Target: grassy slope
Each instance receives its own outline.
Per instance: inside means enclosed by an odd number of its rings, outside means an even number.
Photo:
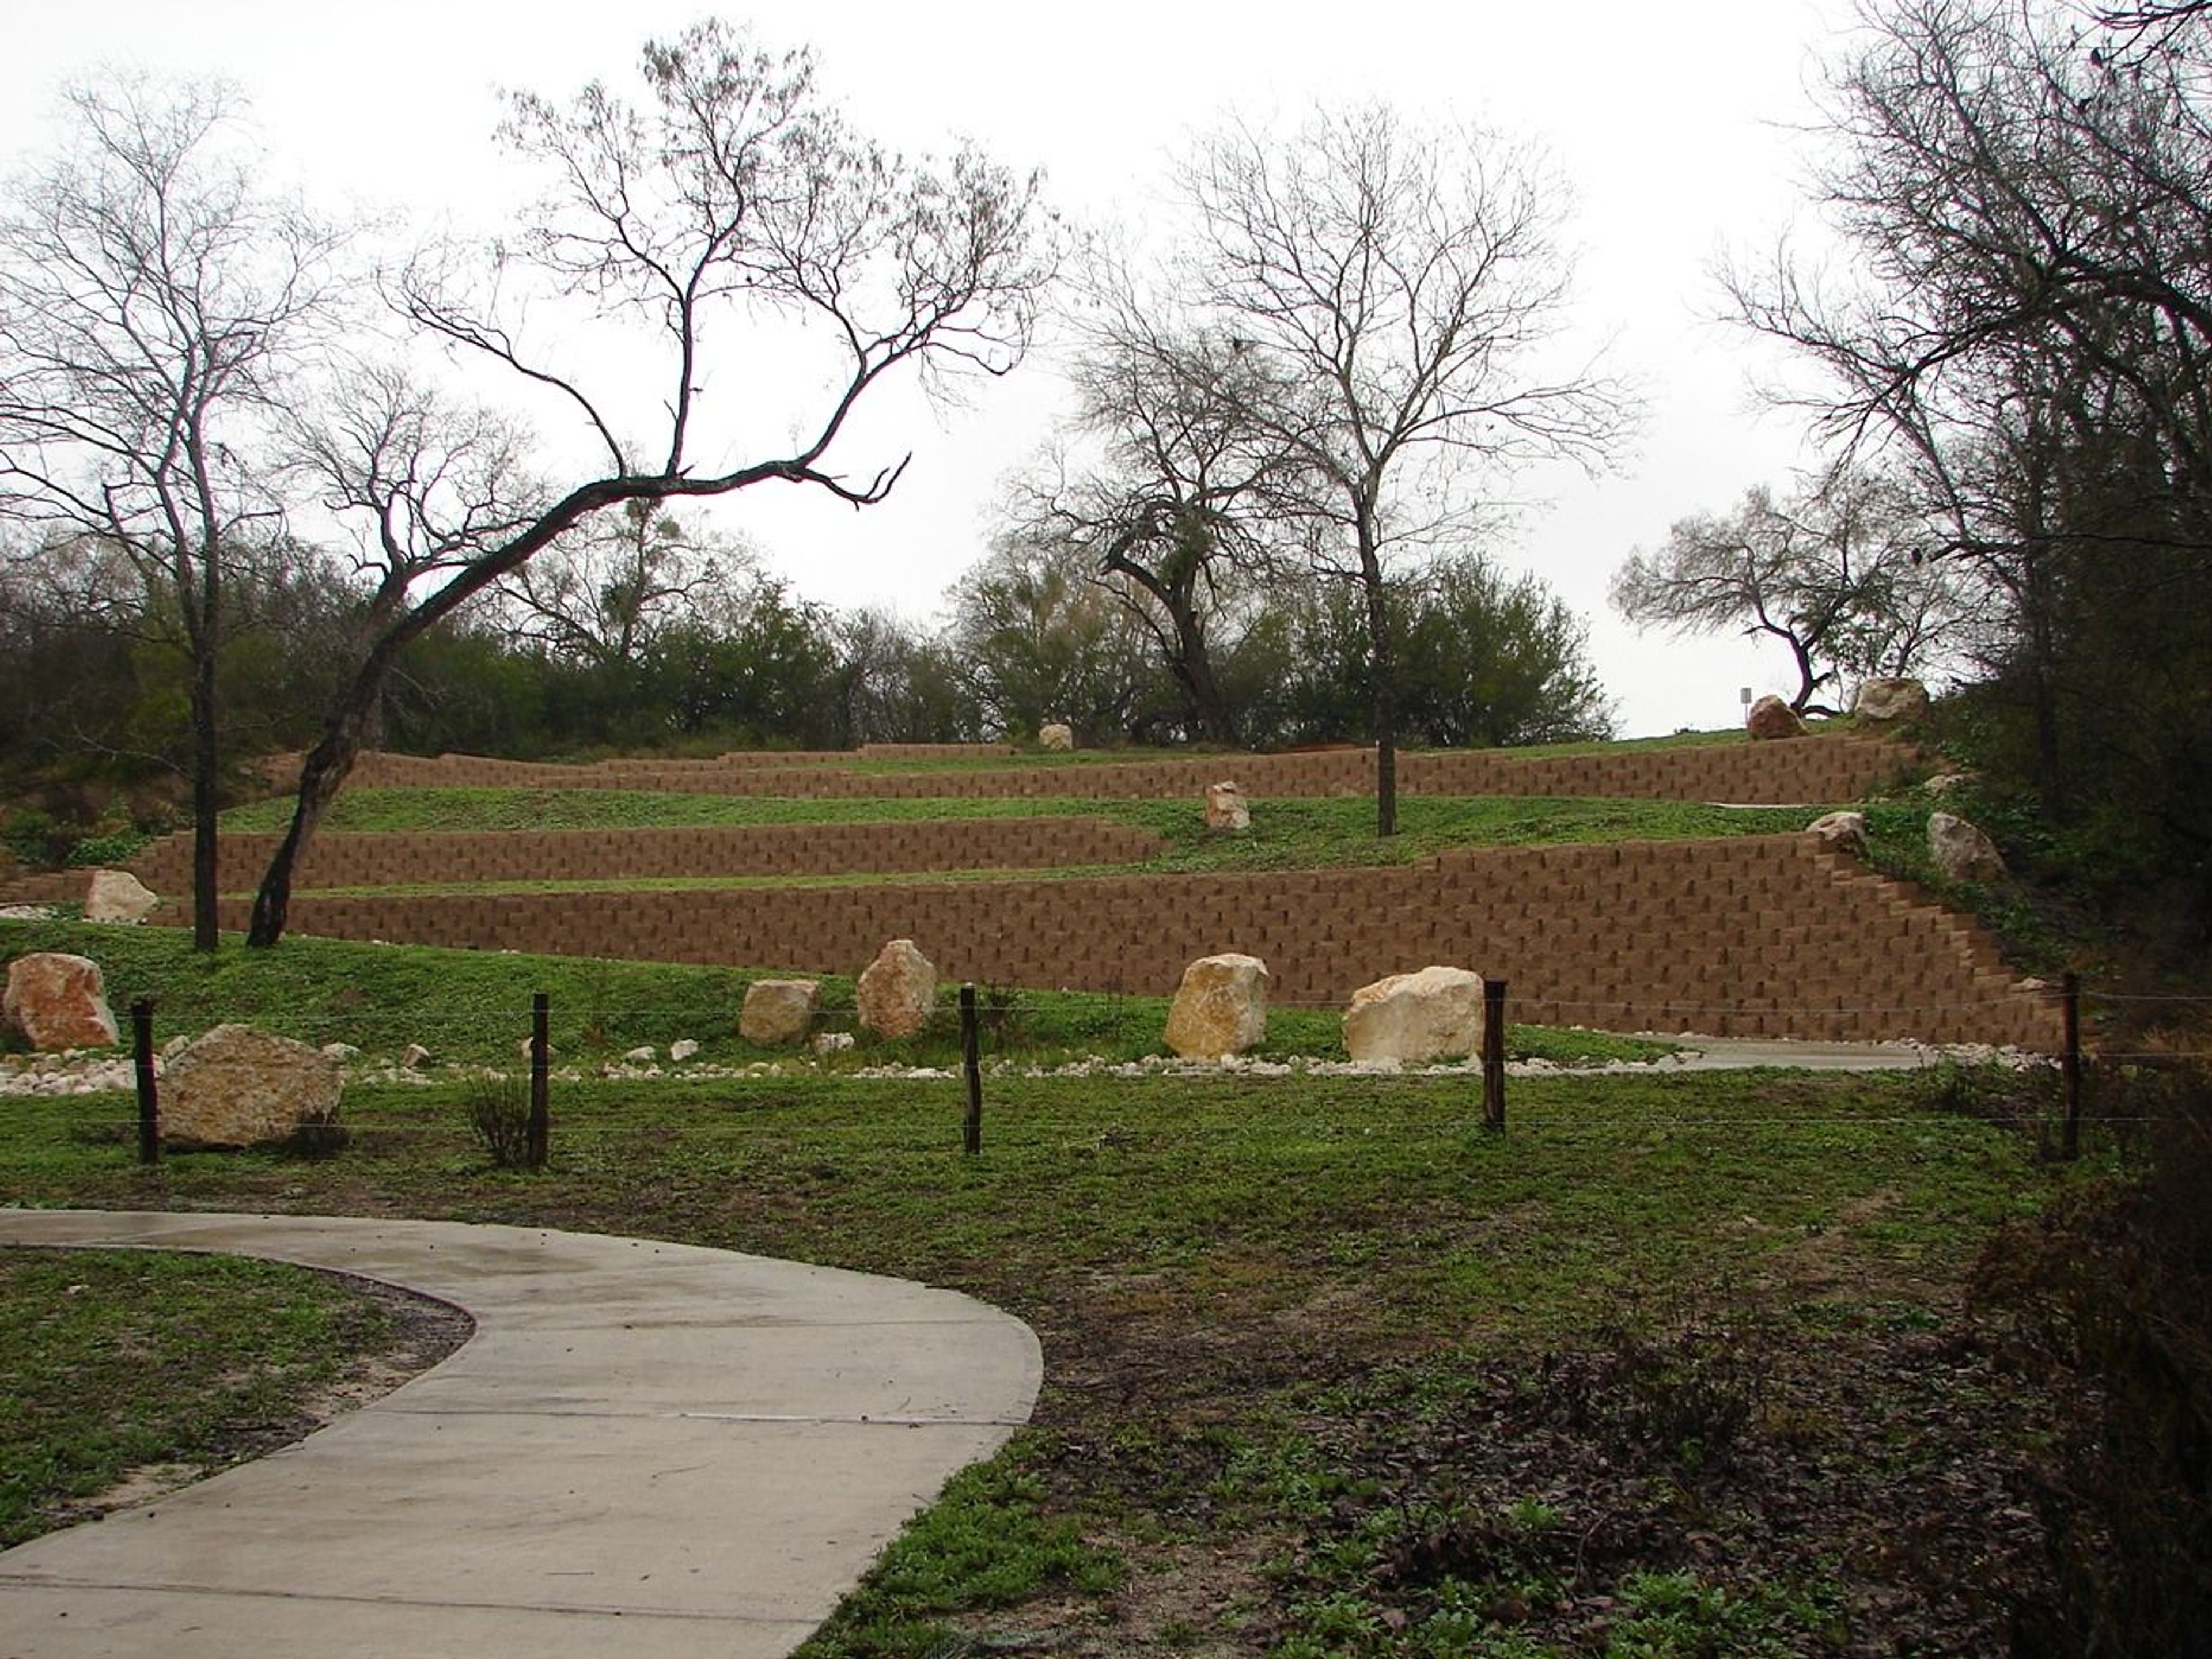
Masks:
[[[1958,1285],[1992,1225],[2033,1212],[2053,1180],[2019,1133],[1953,1110],[1928,1080],[1757,1075],[1517,1084],[1506,1137],[1483,1136],[1463,1082],[1000,1080],[991,1087],[981,1158],[958,1156],[958,1085],[766,1079],[695,1085],[575,1085],[557,1092],[553,1168],[541,1178],[492,1171],[471,1142],[456,1089],[356,1090],[348,1099],[353,1145],[334,1160],[197,1155],[137,1169],[122,1098],[0,1102],[0,1193],[24,1201],[405,1213],[622,1231],[903,1274],[976,1292],[1029,1318],[1044,1338],[1048,1382],[1036,1429],[933,1510],[812,1650],[825,1656],[1045,1649],[1131,1654],[1826,1652],[1818,1626],[1853,1607],[1862,1642],[1942,1628],[1935,1651],[1994,1651],[1984,1596],[2006,1587],[2004,1494],[1984,1494],[1980,1468],[2034,1432],[1960,1319]],[[1522,1425],[1513,1413],[1558,1403],[1578,1375],[1589,1421]],[[1607,1624],[1680,1622],[1677,1644],[1607,1647]],[[1657,1353],[1601,1389],[1572,1367]],[[1886,1548],[1899,1512],[1923,1531],[1913,1553]],[[1984,1567],[1946,1584],[1947,1567],[1978,1550]]]
[[[1699,804],[1594,799],[1407,797],[1401,802],[1401,833],[1385,840],[1373,836],[1372,803],[1363,799],[1264,799],[1255,804],[1253,831],[1232,837],[1207,832],[1194,804],[1177,801],[991,800],[821,801],[793,799],[625,793],[613,791],[370,790],[348,793],[336,805],[325,827],[336,832],[368,833],[514,829],[614,830],[709,824],[740,826],[892,822],[1033,816],[1088,816],[1151,830],[1166,843],[1162,854],[1119,870],[1158,873],[1311,868],[1410,863],[1455,847],[1545,845],[1772,833],[1802,829],[1813,815],[1803,808],[1728,809]],[[273,815],[264,803],[225,814],[227,829],[257,831],[272,827]],[[866,878],[823,877],[799,879],[842,884]],[[1005,872],[1006,877],[1029,878],[1050,872]],[[763,884],[710,879],[689,884]],[[898,880],[953,878],[900,874]],[[640,881],[635,887],[680,884]]]
[[[562,1063],[587,1066],[614,1060],[635,1047],[697,1042],[701,1063],[751,1063],[788,1056],[745,1044],[734,1030],[750,971],[701,966],[382,945],[295,936],[270,951],[249,951],[233,938],[211,957],[194,953],[184,930],[0,921],[0,958],[40,950],[87,955],[101,967],[111,1004],[118,1012],[141,996],[155,1000],[156,1046],[233,1019],[313,1043],[347,1042],[372,1061],[394,1060],[410,1043],[428,1048],[437,1064],[510,1066],[530,1027],[532,994],[549,995],[550,1039]],[[1076,1054],[1122,1060],[1163,1053],[1166,999],[1103,994],[1007,991],[982,987],[986,1056],[1014,1063],[1054,1063]],[[860,1032],[854,1048],[824,1061],[831,1070],[882,1064],[946,1066],[957,1060],[956,987],[945,985],[933,1025],[916,1038],[889,1042]],[[1565,1062],[1644,1058],[1665,1052],[1667,1045],[1593,1032],[1514,1026],[1509,1036],[1509,1055]],[[1261,1056],[1343,1059],[1340,1017],[1334,1011],[1276,1008]],[[853,983],[848,976],[821,975],[828,1025],[852,1028]]]
[[[1029,1317],[1045,1338],[1048,1380],[1037,1426],[911,1528],[810,1652],[824,1659],[989,1650],[1163,1654],[1612,1656],[2002,1650],[2004,1601],[2029,1584],[2012,1472],[2047,1402],[2022,1402],[1960,1297],[1990,1229],[2036,1212],[2056,1180],[2016,1130],[1950,1109],[1998,1085],[1972,1080],[1754,1076],[1516,1084],[1504,1139],[1470,1130],[1480,1107],[1465,1082],[994,1080],[981,1161],[957,1158],[957,1085],[778,1076],[682,1085],[570,1085],[556,1096],[555,1169],[536,1179],[492,1171],[469,1139],[459,1089],[354,1090],[348,1152],[317,1164],[254,1155],[131,1166],[125,1101],[0,1102],[0,1199],[446,1215],[625,1231],[901,1273],[974,1291]],[[194,963],[149,933],[101,938],[118,983],[153,988],[170,1010],[220,1000],[319,1040],[356,1035],[397,1006],[431,1047],[501,1060],[527,985],[555,984],[557,1046],[584,1056],[726,1024],[743,975],[291,942],[276,957]],[[1262,803],[1261,834],[1243,843],[1208,841],[1181,804],[775,802],[496,792],[362,792],[357,828],[799,821],[1086,810],[1154,824],[1175,843],[1158,867],[1269,867],[1411,855],[1469,842],[1741,832],[1767,816],[1608,802],[1406,801],[1410,836],[1378,848],[1362,801]],[[1024,996],[1007,1024],[1041,1053],[1091,1024],[1121,1032],[1130,1011]],[[1877,857],[1913,876],[1923,803],[1876,808]],[[86,929],[0,927],[0,948],[86,940]],[[899,1057],[945,1059],[941,1035]]]

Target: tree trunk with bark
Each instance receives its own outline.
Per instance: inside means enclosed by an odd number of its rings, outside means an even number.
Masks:
[[[219,945],[218,815],[219,810],[219,758],[216,663],[213,651],[200,651],[193,663],[190,701],[193,756],[191,782],[194,823],[192,860],[193,946],[196,951],[214,952]]]
[[[1378,555],[1371,545],[1361,546],[1361,582],[1364,591],[1370,634],[1371,687],[1376,763],[1376,835],[1381,838],[1397,833],[1396,674],[1395,641],[1389,622],[1385,586]]]

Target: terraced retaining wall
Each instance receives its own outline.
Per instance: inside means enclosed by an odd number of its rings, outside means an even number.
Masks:
[[[1007,986],[1166,994],[1194,957],[1232,949],[1260,955],[1271,967],[1280,999],[1339,1006],[1363,982],[1434,962],[1469,966],[1509,981],[1516,1019],[1611,1028],[1848,1041],[1900,1037],[2057,1047],[2059,1015],[2046,994],[2014,979],[1984,930],[1802,834],[1725,840],[1458,851],[1410,867],[1223,875],[480,896],[295,896],[294,929],[349,938],[853,974],[890,937],[910,937],[949,976]],[[247,904],[228,902],[222,925],[243,927]]]
[[[603,831],[467,832],[319,836],[309,842],[295,877],[295,889],[405,884],[636,879],[1050,867],[1121,864],[1149,859],[1164,845],[1159,836],[1139,828],[1079,816],[757,826],[699,826]],[[190,892],[191,836],[182,833],[157,842],[130,863],[133,873],[158,893]],[[258,878],[282,838],[275,835],[230,833],[222,839],[222,860],[234,887]]]
[[[1373,750],[1345,749],[1298,754],[1209,756],[1126,763],[1099,762],[993,769],[872,772],[852,769],[852,755],[732,755],[709,761],[623,762],[576,767],[449,755],[432,758],[374,752],[362,757],[349,781],[359,787],[590,787],[807,798],[989,798],[1198,799],[1210,782],[1232,778],[1256,797],[1357,796],[1374,790]],[[1437,751],[1400,756],[1400,787],[1405,794],[1595,796],[1759,804],[1826,804],[1859,799],[1887,787],[1917,765],[1916,751],[1893,740],[1859,735],[1818,735],[1756,744],[1742,742],[1543,757],[1503,750]]]

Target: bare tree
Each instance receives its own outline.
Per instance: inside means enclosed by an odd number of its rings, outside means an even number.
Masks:
[[[513,617],[513,632],[561,653],[604,666],[632,663],[647,650],[665,619],[703,603],[753,576],[757,561],[738,544],[704,538],[652,501],[641,498],[625,502],[619,510],[589,520],[498,586],[502,610]]]
[[[282,507],[271,487],[269,440],[308,330],[328,299],[334,234],[260,189],[236,143],[237,100],[224,88],[203,82],[167,88],[123,77],[65,94],[75,131],[71,149],[13,185],[0,217],[0,511],[35,526],[48,540],[77,538],[119,552],[172,610],[189,666],[195,947],[216,946],[216,821],[222,750],[217,690],[228,585],[254,546],[280,539]]]
[[[1537,360],[1563,315],[1567,263],[1555,241],[1558,189],[1531,157],[1473,129],[1425,130],[1380,104],[1316,112],[1286,138],[1234,125],[1202,143],[1181,170],[1181,185],[1195,211],[1198,230],[1178,274],[1191,313],[1266,368],[1242,416],[1263,446],[1293,452],[1310,484],[1303,503],[1317,526],[1310,544],[1321,565],[1357,581],[1365,599],[1374,698],[1378,835],[1395,832],[1397,656],[1387,601],[1389,569],[1397,553],[1466,538],[1498,500],[1481,492],[1505,472],[1534,460],[1567,456],[1595,465],[1626,423],[1621,389],[1583,369],[1552,376]]]
[[[1187,725],[1196,735],[1229,744],[1239,740],[1234,712],[1218,684],[1213,661],[1213,625],[1229,611],[1237,574],[1263,571],[1297,535],[1304,520],[1297,452],[1249,422],[1248,412],[1283,390],[1265,386],[1267,364],[1240,343],[1177,318],[1172,296],[1147,293],[1122,258],[1098,257],[1086,283],[1088,305],[1077,313],[1079,344],[1069,370],[1076,406],[1067,431],[1091,464],[1073,466],[1064,447],[1048,471],[1016,485],[1015,532],[1033,542],[1065,544],[1089,558],[1097,580],[1124,601],[1152,638],[1187,706]]]
[[[1767,266],[1729,274],[1740,317],[1825,370],[1823,384],[1805,398],[1822,432],[1844,451],[1884,450],[1898,459],[1940,527],[1943,553],[1977,571],[2009,616],[2035,732],[2045,805],[2063,806],[2062,702],[2114,701],[2067,635],[2093,603],[2122,599],[2161,627],[2198,615],[2212,537],[2212,118],[2202,23],[2191,8],[2145,8],[2112,25],[2172,26],[2158,49],[2119,63],[2081,39],[2080,14],[1996,0],[1894,0],[1831,79],[1830,148],[1819,179],[1824,210],[1856,256],[1834,275],[1810,270],[1784,248]],[[2142,757],[2141,774],[2165,787],[2203,769],[2178,751]],[[2186,724],[2137,721],[2124,742],[2179,738]],[[2198,822],[2189,834],[2212,849],[2212,828]],[[2175,806],[2176,816],[2202,819],[2203,805]],[[2111,735],[2100,734],[2096,753],[2117,752]]]
[[[1846,467],[1827,473],[1783,501],[1765,487],[1750,489],[1736,509],[1723,516],[1699,514],[1676,522],[1661,550],[1633,554],[1613,578],[1610,597],[1615,608],[1640,628],[1662,627],[1681,635],[1729,629],[1778,640],[1790,652],[1800,680],[1790,703],[1799,712],[1836,713],[1814,701],[1824,689],[1875,674],[1903,674],[1919,667],[1961,617],[1960,596],[1932,553],[1934,541],[1916,507],[1894,482]]]
[[[302,769],[292,823],[257,894],[250,943],[270,945],[283,933],[295,862],[356,757],[385,677],[410,641],[605,508],[722,495],[770,482],[805,484],[860,507],[884,500],[905,465],[895,459],[855,479],[833,469],[832,451],[861,398],[896,370],[1006,372],[1021,356],[1054,253],[1034,185],[964,150],[941,172],[909,165],[861,137],[818,95],[806,53],[769,54],[721,23],[708,23],[644,49],[641,102],[593,83],[565,106],[526,93],[514,98],[506,137],[550,173],[551,194],[477,274],[453,256],[417,259],[394,285],[398,308],[415,330],[542,396],[596,447],[597,461],[564,485],[526,475],[518,428],[493,416],[430,416],[434,402],[396,382],[374,416],[340,416],[338,435],[313,447],[337,506],[361,526],[362,556],[379,574],[364,652]],[[660,390],[649,440],[632,440],[612,395],[541,352],[524,325],[530,298],[580,303],[636,363],[641,325]],[[817,354],[795,384],[827,386],[812,402],[763,408],[769,393],[744,380],[744,342],[776,331],[805,338]],[[728,418],[708,420],[702,397],[731,393]],[[791,435],[772,447],[746,434],[766,427]]]

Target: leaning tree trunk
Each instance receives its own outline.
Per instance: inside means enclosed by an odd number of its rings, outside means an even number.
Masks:
[[[286,929],[293,878],[299,860],[362,750],[381,695],[383,674],[365,670],[354,681],[326,725],[325,735],[303,761],[293,818],[264,876],[254,902],[247,939],[248,946],[263,947],[276,945]]]

